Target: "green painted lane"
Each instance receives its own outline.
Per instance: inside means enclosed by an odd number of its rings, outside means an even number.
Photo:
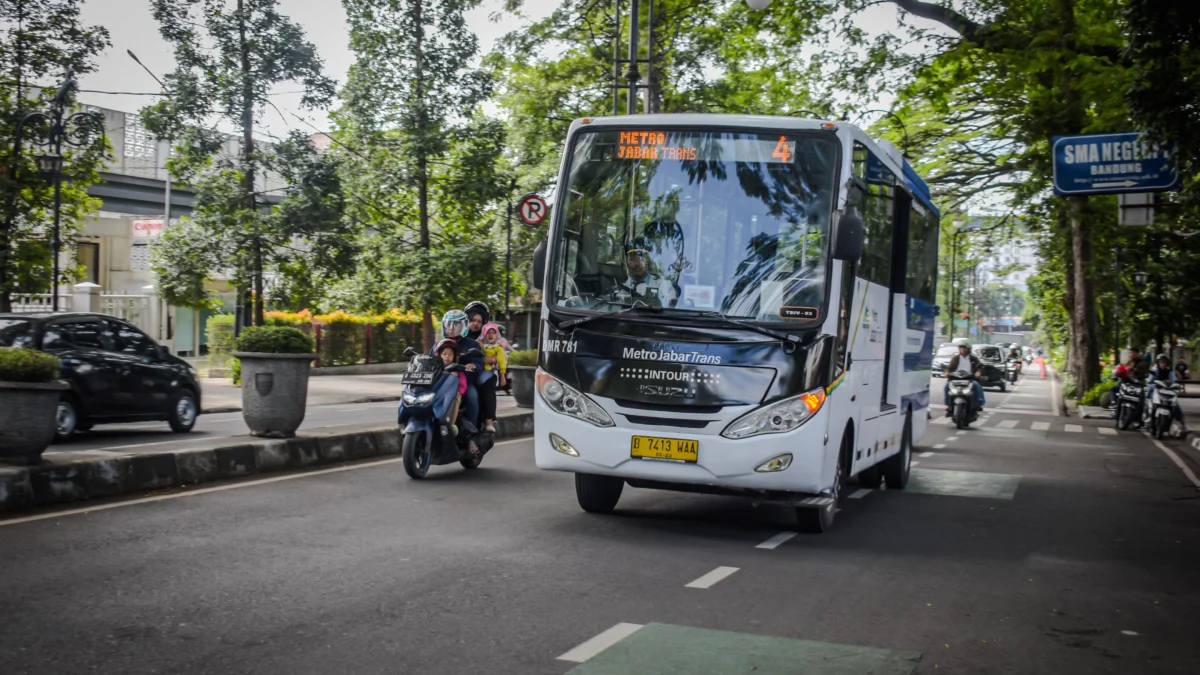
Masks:
[[[745,675],[910,675],[921,658],[920,653],[706,629],[654,623],[650,623],[570,671],[567,675]]]

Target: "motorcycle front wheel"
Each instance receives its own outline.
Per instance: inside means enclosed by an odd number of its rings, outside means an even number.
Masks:
[[[1119,430],[1128,430],[1131,423],[1132,412],[1129,405],[1125,404],[1121,404],[1116,417],[1116,425]]]
[[[960,400],[955,403],[954,417],[957,430],[958,429],[965,429],[968,425],[968,406],[964,401]]]
[[[404,469],[410,478],[417,479],[423,479],[426,475],[431,463],[431,451],[426,442],[426,434],[419,432],[405,434],[402,449],[402,457]]]
[[[1171,422],[1170,416],[1164,415],[1156,415],[1156,420],[1154,426],[1154,435],[1156,439],[1161,439],[1168,434],[1170,428]]]

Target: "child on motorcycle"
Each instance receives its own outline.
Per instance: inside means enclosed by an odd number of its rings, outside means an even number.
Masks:
[[[500,335],[499,326],[489,323],[481,329],[483,351],[485,355],[484,373],[480,374],[480,416],[483,420],[484,428],[488,433],[496,433],[493,424],[497,406],[496,397],[497,387],[502,388],[506,387],[507,357],[504,342]]]
[[[456,343],[459,355],[473,349],[481,349],[479,344],[467,335],[469,322],[466,313],[461,310],[451,310],[444,315],[442,321],[442,329],[443,337]],[[479,374],[483,369],[483,356],[471,359],[464,367],[468,389],[463,396],[463,409],[464,417],[474,425],[478,423],[479,403],[479,394],[477,384]]]
[[[457,422],[462,398],[467,390],[467,379],[463,372],[456,373],[458,381],[456,399],[449,417],[452,436],[457,436]],[[444,365],[448,366],[457,362],[458,354],[458,343],[451,339],[442,339],[435,347],[435,353],[442,361]]]

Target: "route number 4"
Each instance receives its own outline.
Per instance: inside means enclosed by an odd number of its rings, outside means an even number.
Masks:
[[[786,138],[781,136],[771,156],[780,160],[784,163],[789,163],[792,156],[791,152],[789,150],[790,143]]]

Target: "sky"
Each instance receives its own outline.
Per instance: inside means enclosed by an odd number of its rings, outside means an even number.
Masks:
[[[160,78],[175,67],[171,50],[161,37],[148,0],[85,0],[82,17],[89,24],[101,24],[109,29],[112,45],[98,61],[98,70],[81,78],[80,89],[116,92],[158,92],[158,84],[125,51],[130,50]],[[324,62],[325,74],[343,83],[354,56],[348,48],[344,11],[340,0],[279,0],[279,10],[302,27]],[[468,13],[468,24],[479,38],[482,54],[490,51],[497,40],[507,33],[549,15],[559,3],[555,0],[526,0],[520,18],[507,13],[499,23],[491,19],[501,8],[503,0],[486,0],[479,8]],[[264,132],[281,137],[291,128],[309,132],[329,129],[325,111],[306,112],[299,106],[299,94],[280,93],[271,99],[284,111],[283,117],[271,109],[259,123]],[[79,98],[83,103],[133,113],[156,99],[152,96],[99,94],[82,91]],[[896,29],[897,11],[892,4],[873,6],[865,12],[861,25],[873,33]],[[299,88],[294,84],[284,84],[277,91],[286,92]],[[887,108],[890,98],[876,102],[875,108]],[[310,126],[296,119],[293,114],[300,114],[310,121]]]

